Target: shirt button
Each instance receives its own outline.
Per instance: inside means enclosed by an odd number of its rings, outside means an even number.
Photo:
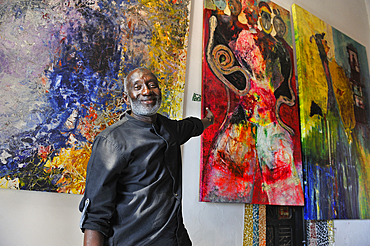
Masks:
[[[178,195],[177,193],[174,194],[176,198]]]

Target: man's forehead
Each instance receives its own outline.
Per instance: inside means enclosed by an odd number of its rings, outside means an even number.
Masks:
[[[156,77],[151,71],[147,69],[140,68],[132,71],[128,76],[128,80],[134,83],[139,80],[142,79],[153,81],[157,81],[158,82]]]

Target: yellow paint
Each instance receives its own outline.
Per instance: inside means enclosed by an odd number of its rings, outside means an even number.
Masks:
[[[170,93],[164,93],[163,102],[160,112],[174,119],[182,119],[182,114],[183,102],[186,66],[187,45],[188,31],[188,16],[185,15],[186,11],[179,11],[175,9],[173,4],[167,2],[142,0],[141,3],[147,7],[148,15],[153,23],[153,35],[150,46],[149,53],[149,68],[156,74],[159,79],[162,91]],[[173,24],[177,25],[182,28],[173,28]],[[179,36],[177,32],[181,32]]]
[[[328,240],[329,246],[334,246],[334,241],[335,243],[334,236],[334,222],[333,220],[329,220],[327,221],[328,235]]]
[[[301,68],[298,72],[299,76],[299,82],[301,89],[304,89],[304,97],[300,98],[300,107],[303,125],[302,130],[302,136],[305,138],[312,128],[320,123],[319,117],[310,117],[310,108],[312,100],[319,105],[325,116],[327,113],[327,99],[328,89],[327,80],[315,40],[308,38],[318,33],[325,33],[324,39],[327,41],[328,48],[327,53],[329,64],[329,68],[335,95],[343,124],[346,130],[347,136],[351,142],[351,131],[355,126],[355,119],[352,94],[350,83],[343,69],[336,63],[334,52],[334,44],[332,32],[332,28],[323,21],[296,5],[293,5],[293,13],[296,23],[300,23],[295,30],[299,35],[299,39],[296,44],[297,57],[302,57]]]
[[[253,245],[253,204],[245,204],[244,219],[244,225],[243,242],[243,246],[249,246]]]
[[[249,24],[245,14],[244,12],[241,12],[238,17],[238,21],[243,24]]]
[[[322,65],[317,46],[313,38],[310,42],[310,37],[318,33],[326,33],[325,36],[329,47],[334,47],[331,27],[321,20],[316,17],[314,17],[308,12],[294,4],[292,8],[294,9],[293,14],[295,22],[301,24],[295,27],[295,32],[299,33],[299,37],[306,37],[303,39],[301,38],[296,41],[296,47],[297,57],[301,57],[302,62],[298,61],[302,66],[298,74],[300,75],[299,80],[300,86],[305,85],[311,85],[304,87],[304,97],[300,99],[300,108],[302,123],[303,121],[301,132],[303,138],[307,136],[313,126],[315,126],[321,122],[317,117],[310,117],[311,102],[313,101],[321,107],[323,114],[327,114],[327,99],[328,89],[326,76]],[[333,57],[332,51],[329,51],[328,57]]]
[[[370,203],[370,193],[368,192],[370,189],[370,176],[369,159],[370,153],[367,149],[362,147],[364,145],[361,145],[359,139],[353,139],[356,144],[356,148],[359,154],[360,164],[358,168],[358,172],[359,178],[362,182],[362,183],[359,187],[359,199],[358,197],[360,208],[360,217],[363,218],[368,218],[370,213],[369,205]]]
[[[87,145],[79,149],[71,148],[62,148],[58,154],[53,159],[48,161],[45,165],[45,172],[51,172],[53,168],[63,168],[62,176],[57,183],[62,185],[58,190],[58,192],[78,194],[83,194],[85,187],[85,181],[87,164],[91,154],[91,145]]]
[[[9,189],[19,189],[19,179],[17,179],[19,178],[11,179],[8,177],[4,177],[0,179],[0,188]]]
[[[231,14],[231,13],[228,2],[227,0],[226,8],[223,10],[224,14],[230,16]]]
[[[356,123],[355,118],[353,100],[353,96],[351,86],[349,80],[346,75],[343,69],[337,63],[333,58],[333,61],[329,62],[329,67],[331,74],[333,85],[334,91],[338,105],[342,121],[344,126],[346,130],[347,136],[350,137],[350,131],[354,128]]]

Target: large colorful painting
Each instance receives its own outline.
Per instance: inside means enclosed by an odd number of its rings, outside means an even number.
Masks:
[[[80,194],[84,192],[86,166],[90,155],[90,147],[95,136],[109,125],[118,120],[125,108],[121,99],[122,89],[121,79],[132,69],[139,66],[146,66],[158,76],[162,88],[163,102],[161,113],[168,117],[177,119],[182,117],[182,102],[184,91],[190,1],[162,0],[149,1],[145,0],[114,1],[110,0],[34,0],[26,1],[17,0],[13,1],[0,1],[0,169],[0,187],[5,188],[72,193]]]
[[[203,108],[209,107],[215,115],[215,123],[202,135],[202,156],[200,186],[200,200],[207,202],[233,202],[278,205],[304,205],[302,186],[302,162],[300,140],[298,102],[293,57],[290,12],[269,1],[241,1],[237,0],[221,1],[206,0],[204,7],[203,61],[202,90]]]
[[[301,131],[306,183],[305,188],[305,218],[313,220],[348,219],[370,218],[370,159],[369,96],[369,70],[366,50],[364,46],[344,34],[295,4],[293,10],[296,44],[300,105]]]

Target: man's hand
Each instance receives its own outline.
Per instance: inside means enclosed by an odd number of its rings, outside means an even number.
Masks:
[[[205,130],[206,128],[214,123],[214,116],[213,114],[208,107],[206,108],[207,114],[205,117],[206,118],[201,119],[201,120],[203,124]]]

